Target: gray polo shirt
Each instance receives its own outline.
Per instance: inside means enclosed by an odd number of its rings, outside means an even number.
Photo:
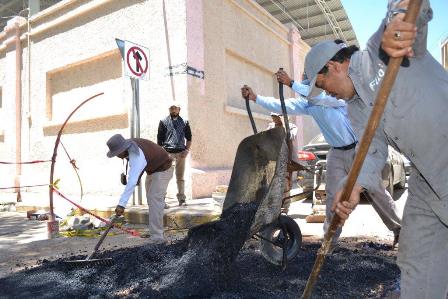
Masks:
[[[381,171],[387,156],[387,143],[393,145],[406,155],[440,198],[448,196],[448,73],[431,55],[426,49],[427,23],[432,19],[432,11],[427,0],[424,0],[417,23],[418,29],[417,39],[414,45],[415,58],[410,58],[410,65],[406,67],[401,67],[388,101],[384,114],[358,180],[359,185],[369,188],[378,182],[376,178]],[[357,95],[348,102],[349,115],[354,129],[358,133],[362,133],[373,106],[373,104],[386,70],[386,65],[380,58],[380,44],[386,21],[384,20],[375,34],[370,38],[364,51],[355,53],[350,60],[349,75],[353,82]],[[391,1],[389,6],[390,10],[396,1]]]

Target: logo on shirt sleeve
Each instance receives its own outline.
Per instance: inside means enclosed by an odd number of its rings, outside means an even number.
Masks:
[[[373,91],[375,91],[377,87],[380,83],[385,74],[385,72],[383,69],[384,65],[380,64],[379,65],[380,68],[379,68],[375,77],[369,84],[370,89]]]

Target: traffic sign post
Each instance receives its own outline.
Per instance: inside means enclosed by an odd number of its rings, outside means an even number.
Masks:
[[[131,138],[140,138],[140,116],[139,93],[139,80],[149,80],[149,57],[150,59],[149,49],[140,45],[127,41],[116,39],[116,42],[122,56],[124,64],[125,75],[131,78],[132,94],[131,123],[130,128]],[[142,188],[140,182],[138,185],[138,204],[142,206]],[[133,204],[135,204],[135,197],[133,197]]]
[[[131,137],[134,138],[140,138],[140,117],[139,94],[139,80],[135,78],[131,78],[131,83],[133,96],[133,100],[131,114]],[[140,181],[137,186],[137,201],[138,205],[142,205],[143,204],[142,199],[142,187]],[[133,201],[135,205],[135,198],[133,198]]]

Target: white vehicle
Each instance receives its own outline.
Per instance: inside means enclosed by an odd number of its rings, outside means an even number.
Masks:
[[[320,164],[324,166],[324,172],[321,186],[319,187],[318,194],[321,198],[325,196],[325,174],[326,156],[330,147],[324,138],[322,134],[318,134],[306,145],[298,153],[298,157],[301,163],[307,167],[312,168]],[[384,187],[388,190],[393,198],[394,187],[404,188],[406,184],[406,178],[405,163],[402,155],[393,148],[394,147],[389,146],[388,151],[388,158],[386,164],[383,169],[382,174]],[[311,173],[302,171],[298,173],[298,185],[305,191],[313,190],[315,180]]]

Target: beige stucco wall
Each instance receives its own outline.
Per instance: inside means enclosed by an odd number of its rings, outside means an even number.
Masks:
[[[13,51],[14,47],[14,41],[5,33],[1,35],[2,48],[4,50],[0,52],[0,57],[2,68],[1,76],[2,99],[1,119],[0,130],[1,134],[0,139],[0,154],[7,161],[15,161],[15,144],[16,140],[15,129],[16,125],[15,120],[15,92],[16,88],[15,84],[16,68],[15,51]],[[0,176],[3,186],[14,186],[14,175],[10,175],[16,172],[16,165],[3,165],[0,168]]]
[[[86,195],[101,199],[118,198],[123,188],[118,181],[123,167],[120,159],[109,159],[105,157],[107,139],[117,132],[130,138],[130,110],[132,97],[130,79],[123,76],[121,57],[114,38],[132,41],[150,49],[150,81],[140,81],[141,137],[156,141],[158,121],[167,115],[167,103],[173,99],[182,104],[181,115],[190,120],[193,133],[193,144],[188,163],[192,167],[187,170],[187,192],[189,197],[209,196],[217,184],[227,184],[238,144],[243,138],[253,133],[240,94],[241,84],[248,84],[261,94],[278,96],[278,86],[272,74],[281,66],[296,79],[300,79],[301,69],[291,67],[292,55],[300,55],[300,63],[309,47],[301,40],[293,42],[297,47],[293,49],[290,35],[291,29],[284,26],[254,2],[247,0],[93,1],[63,1],[31,18],[31,63],[29,68],[26,26],[22,26],[23,66],[22,79],[22,160],[50,159],[58,129],[70,112],[86,98],[100,92],[105,94],[84,105],[72,118],[63,135],[62,141],[72,158],[76,159]],[[15,80],[4,80],[14,61],[14,50],[0,47],[0,86],[3,92],[3,108],[0,112],[7,115],[0,126],[0,160],[11,161],[15,159],[15,101],[12,86]],[[66,194],[79,195],[79,185],[61,145],[57,157],[55,177],[61,179],[60,188]],[[49,182],[49,163],[22,166],[21,185]],[[269,121],[268,112],[252,103],[252,107],[259,131],[264,129]],[[183,66],[188,65],[205,72],[205,78],[198,78],[182,73],[168,74],[170,65],[181,71]],[[0,166],[1,186],[14,182],[15,168]],[[174,179],[170,184],[168,195],[173,197],[176,192]],[[291,119],[301,124],[311,122],[308,118]],[[27,192],[40,192],[46,197],[47,190],[28,189]],[[287,87],[285,96],[293,96]],[[30,93],[28,97],[28,78]]]
[[[141,137],[155,141],[159,119],[168,113],[167,104],[173,97],[168,67],[170,61],[173,66],[186,62],[185,8],[184,1],[174,1],[165,1],[165,15],[162,1],[62,1],[74,3],[57,10],[60,5],[51,8],[55,13],[44,12],[32,19],[31,52],[31,93],[29,105],[27,95],[27,39],[22,37],[24,49],[23,82],[24,98],[24,115],[29,111],[30,118],[23,121],[23,160],[50,159],[58,129],[71,111],[86,98],[100,92],[105,93],[81,108],[72,118],[61,140],[79,167],[85,192],[105,196],[118,196],[123,188],[119,183],[119,174],[123,168],[120,159],[109,159],[105,157],[107,139],[117,132],[130,137],[129,121],[132,92],[129,78],[123,77],[121,58],[114,38],[132,41],[150,49],[150,81],[140,81]],[[61,179],[60,188],[69,194],[80,194],[77,179],[62,148],[59,149],[55,177]],[[46,183],[49,177],[49,163],[23,167],[22,184]],[[185,104],[187,100],[186,75],[179,75],[173,78],[174,90],[178,102]],[[12,160],[14,155],[1,155],[2,160]],[[5,135],[15,133],[13,128],[5,128]],[[169,59],[165,31],[169,39],[170,53]],[[6,97],[5,102],[14,104],[13,99]],[[1,55],[8,55],[15,53],[5,50]],[[15,145],[6,139],[6,147]],[[6,104],[8,110],[14,111],[13,106]],[[169,26],[166,32],[164,15]],[[181,112],[188,113],[188,106]],[[14,123],[14,117],[7,122]],[[56,26],[48,28],[54,22]]]
[[[242,139],[252,134],[252,129],[245,108],[245,104],[240,95],[240,87],[245,84],[252,87],[257,94],[278,96],[278,84],[273,75],[281,66],[297,80],[300,79],[303,63],[299,72],[294,73],[291,67],[292,46],[289,36],[290,30],[279,22],[253,1],[235,0],[216,0],[214,1],[203,1],[205,35],[204,39],[205,49],[203,54],[205,63],[205,93],[202,85],[193,83],[189,85],[189,99],[190,117],[195,130],[194,150],[192,154],[193,179],[205,183],[193,185],[195,195],[202,196],[210,192],[209,186],[228,183],[237,147]],[[270,120],[269,112],[251,102],[258,130],[264,130]],[[298,59],[302,61],[309,47],[303,41],[299,42],[303,52]],[[300,117],[301,123],[308,124],[312,119]],[[285,98],[293,95],[289,89],[285,87]]]
[[[2,100],[0,106],[0,119],[4,120],[4,113],[3,115],[4,107],[3,86],[4,86],[5,70],[4,66],[5,60],[5,52],[1,52],[0,55],[0,97]],[[0,122],[0,144],[4,143],[4,121]],[[1,152],[3,150],[1,149],[0,149]],[[3,146],[0,147],[1,148],[3,148]]]

